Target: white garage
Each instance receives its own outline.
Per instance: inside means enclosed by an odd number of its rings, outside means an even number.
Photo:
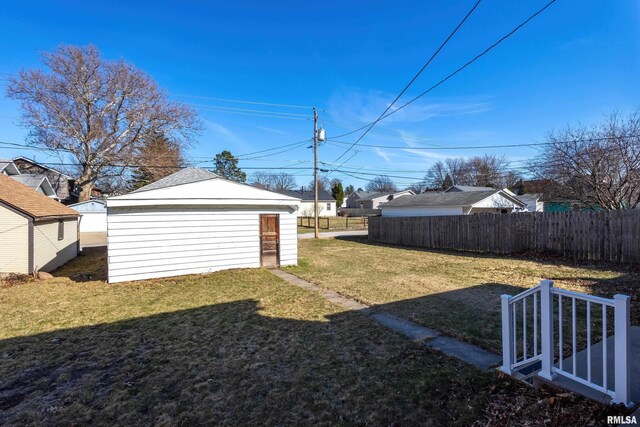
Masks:
[[[109,198],[107,202],[108,277],[109,283],[180,275],[206,273],[224,269],[297,265],[297,217],[300,201],[294,198],[227,180],[203,169],[187,168],[128,194]]]
[[[80,233],[98,233],[102,232],[106,233],[107,229],[107,220],[106,216],[107,212],[105,200],[91,200],[70,205],[68,206],[81,214],[80,225]]]

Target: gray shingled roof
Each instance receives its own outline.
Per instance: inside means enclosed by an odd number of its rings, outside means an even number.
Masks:
[[[15,175],[10,177],[13,179],[31,188],[36,189],[39,187],[46,178],[46,176],[42,174],[24,174],[20,175]]]
[[[456,189],[461,192],[487,191],[494,191],[495,189],[491,187],[468,186],[457,185],[453,185],[444,192],[454,192],[457,190]]]
[[[392,207],[425,207],[448,206],[467,206],[472,205],[492,195],[500,192],[502,190],[493,190],[489,191],[452,192],[436,193],[424,193],[416,195],[409,195],[397,198],[380,206],[383,208]]]
[[[212,172],[199,168],[186,168],[134,191],[131,193],[136,193],[181,185],[208,180],[220,177]]]
[[[304,201],[311,201],[315,200],[315,193],[311,190],[302,191],[298,190],[283,190],[281,191],[276,191],[277,193],[303,200]],[[319,201],[327,202],[331,202],[336,201],[331,194],[325,190],[322,190],[318,192]]]

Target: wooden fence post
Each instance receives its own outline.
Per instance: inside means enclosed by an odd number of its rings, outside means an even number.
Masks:
[[[541,371],[537,374],[541,377],[550,381],[557,375],[553,373],[554,355],[554,347],[553,343],[554,339],[553,314],[553,303],[551,289],[553,285],[553,281],[549,280],[542,280],[540,284],[541,310],[541,357],[542,366]]]

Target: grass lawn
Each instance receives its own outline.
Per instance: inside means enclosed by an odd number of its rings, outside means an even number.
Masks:
[[[604,264],[576,264],[514,257],[502,258],[494,256],[435,251],[371,244],[365,239],[342,240],[330,239],[314,240],[299,240],[300,266],[288,268],[289,271],[323,287],[372,305],[380,305],[382,309],[494,351],[501,352],[500,294],[514,294],[535,285],[542,279],[552,279],[558,287],[609,297],[617,293],[632,294],[632,323],[640,324],[640,307],[639,294],[640,272],[637,268]]]
[[[322,299],[318,294],[293,287],[264,270],[233,270],[204,275],[109,285],[104,283],[105,255],[98,252],[77,258],[46,281],[0,282],[0,425],[51,424],[147,425],[152,424],[301,425],[361,425],[455,425],[506,425],[512,420],[538,422],[551,417],[557,425],[593,420],[602,424],[606,414],[620,414],[620,410],[604,407],[570,395],[547,390],[534,390],[492,373],[481,372],[383,328],[357,312],[346,312]]]

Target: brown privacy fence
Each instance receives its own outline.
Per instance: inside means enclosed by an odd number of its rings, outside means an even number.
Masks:
[[[319,217],[318,220],[319,225],[317,226],[321,229],[341,229],[350,228],[367,229],[368,219],[367,217]],[[301,227],[310,228],[314,227],[314,217],[304,217],[300,216],[298,219],[298,226]]]
[[[577,260],[600,260],[639,263],[640,259],[640,210],[564,212],[560,213],[528,213],[444,216],[434,217],[370,217],[368,231],[369,241],[428,248],[507,254],[530,251],[538,253],[550,253]]]

